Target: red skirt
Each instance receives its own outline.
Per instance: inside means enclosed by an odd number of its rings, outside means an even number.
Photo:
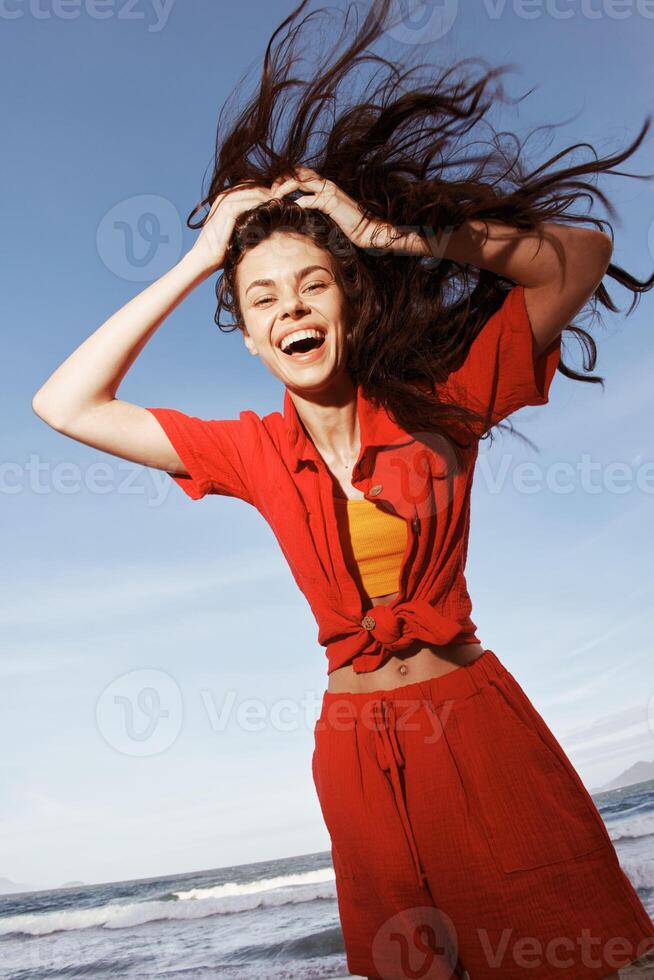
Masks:
[[[388,690],[359,693],[324,693],[321,713],[314,730],[313,777],[332,848],[339,913],[349,970],[365,977],[442,980],[469,975],[470,980],[583,980],[604,977],[641,956],[654,945],[654,926],[621,864],[598,809],[558,741],[520,686],[491,649],[477,659],[442,676]]]

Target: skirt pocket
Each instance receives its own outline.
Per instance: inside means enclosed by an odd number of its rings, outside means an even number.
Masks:
[[[556,740],[527,698],[519,699],[512,685],[517,684],[508,672],[500,678],[494,678],[480,691],[461,702],[448,719],[445,732],[456,759],[470,804],[499,867],[506,873],[525,871],[563,861],[569,861],[612,846],[599,814],[562,750],[560,755],[555,748]]]
[[[590,794],[568,756],[543,718],[533,705],[520,685],[510,672],[506,671],[502,678],[497,683],[498,689],[509,701],[517,717],[528,730],[538,736],[577,790],[582,808],[584,803],[590,817],[594,820],[602,842],[607,845],[611,856],[618,862],[617,854],[607,828]]]

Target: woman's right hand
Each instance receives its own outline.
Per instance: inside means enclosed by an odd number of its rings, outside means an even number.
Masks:
[[[116,393],[127,370],[147,342],[175,308],[210,272],[220,267],[238,214],[276,196],[281,181],[277,179],[270,188],[254,185],[240,185],[221,193],[213,204],[196,242],[185,256],[165,273],[138,293],[90,335],[53,373],[33,396],[32,407],[36,414],[56,430],[86,444],[135,462],[170,471],[179,471],[181,460],[159,424],[147,409],[117,398]]]
[[[236,189],[229,189],[221,192],[213,203],[207,217],[191,250],[193,254],[199,256],[204,268],[213,273],[222,267],[227,246],[234,229],[236,220],[241,213],[271,199],[276,196],[277,180],[270,189],[260,185],[236,185]]]

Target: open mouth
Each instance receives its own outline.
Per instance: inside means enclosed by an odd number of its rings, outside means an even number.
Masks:
[[[280,346],[282,353],[290,357],[297,355],[306,354],[312,351],[317,350],[324,346],[326,336],[322,334],[318,337],[314,336],[301,338],[290,343],[283,350]]]

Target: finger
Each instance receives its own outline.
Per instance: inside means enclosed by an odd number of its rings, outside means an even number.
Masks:
[[[323,179],[318,177],[319,178],[310,178],[296,179],[292,181],[295,189],[307,190],[315,194],[318,194],[324,192],[326,188],[326,183]]]
[[[302,177],[322,179],[318,173],[314,170],[305,166],[301,165],[296,168],[296,172]]]
[[[328,180],[315,171],[310,168],[304,167],[298,167],[297,171],[302,181],[306,183],[318,183],[324,187],[328,184]]]
[[[271,185],[271,191],[275,191],[277,187],[278,187],[287,179],[286,175],[281,175],[274,179]]]
[[[288,193],[292,190],[297,188],[299,183],[297,179],[292,177],[287,178],[280,178],[275,190],[275,194],[278,196]]]
[[[305,195],[294,202],[304,208],[315,208],[319,209],[322,207],[323,203],[318,195]]]

